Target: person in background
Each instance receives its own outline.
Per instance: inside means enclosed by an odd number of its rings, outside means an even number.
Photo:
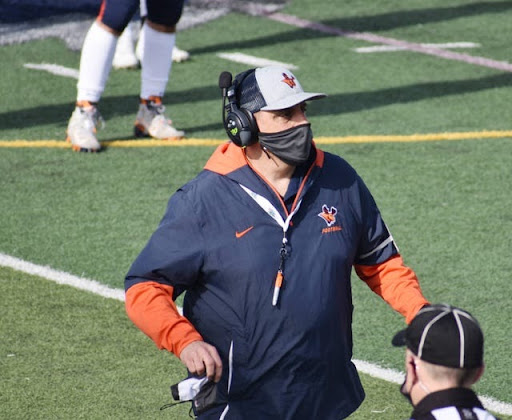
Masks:
[[[113,67],[117,69],[131,69],[138,68],[142,62],[144,41],[143,36],[144,32],[137,31],[136,25],[143,23],[147,15],[146,0],[140,0],[140,21],[134,18],[126,27],[118,39],[113,60]],[[179,48],[175,44],[172,51],[172,62],[182,62],[186,61],[190,58],[190,54],[186,51]]]
[[[224,100],[224,128],[230,140],[216,149],[201,173],[172,196],[162,221],[132,265],[125,279],[126,310],[129,318],[161,348],[173,353],[185,364],[191,376],[207,378],[206,384],[194,382],[194,387],[208,384],[207,403],[202,399],[199,419],[252,420],[342,419],[348,417],[364,400],[364,392],[352,359],[352,320],[351,275],[352,267],[369,287],[409,321],[427,304],[414,271],[406,266],[370,192],[356,171],[342,158],[317,148],[306,112],[306,102],[323,98],[325,94],[305,92],[293,73],[279,65],[246,70],[233,80],[230,73],[222,72],[219,82]],[[179,314],[174,300],[185,291],[183,315]]]
[[[109,76],[118,39],[139,6],[139,0],[103,0],[97,17],[86,35],[81,54],[79,78],[77,88],[76,106],[69,121],[67,129],[67,140],[75,151],[97,152],[101,147],[96,135],[96,130],[104,123],[98,110],[98,105]],[[165,108],[162,102],[172,65],[172,53],[176,38],[175,31],[183,9],[183,0],[147,0],[147,17],[141,31],[144,40],[141,76],[140,105],[136,116],[134,128],[135,135],[139,137],[149,136],[154,138],[174,140],[184,138],[184,132],[176,129],[165,115]]]
[[[439,304],[422,308],[406,329],[397,333],[392,340],[393,346],[406,346],[405,359],[406,378],[399,391],[415,406],[410,419],[419,420],[496,420],[494,416],[485,410],[478,397],[471,388],[482,376],[484,369],[484,340],[483,333],[476,319],[466,311],[449,305]]]

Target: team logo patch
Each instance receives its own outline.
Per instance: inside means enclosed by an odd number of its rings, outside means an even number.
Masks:
[[[291,76],[293,77],[288,76],[286,73],[282,73],[282,74],[284,78],[282,81],[283,83],[287,84],[290,88],[294,88],[296,85],[295,81],[295,77]]]
[[[324,220],[329,227],[333,225],[336,221],[336,219],[337,209],[331,205],[330,209],[325,203],[322,207],[322,212],[321,212],[317,215]]]

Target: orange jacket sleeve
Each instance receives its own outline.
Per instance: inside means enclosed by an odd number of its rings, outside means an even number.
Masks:
[[[405,265],[401,256],[396,255],[383,263],[369,266],[365,265],[355,265],[354,267],[358,276],[367,283],[371,290],[377,294],[384,300],[394,309],[405,317],[407,325],[409,324],[420,309],[429,303],[422,294],[417,277],[413,270]]]
[[[184,316],[180,315],[173,300],[173,287],[150,281],[136,284],[129,288],[126,293],[125,300],[125,305],[128,316],[136,326],[153,340],[158,348],[167,350],[179,357],[183,349],[189,344],[194,341],[203,341],[203,339],[190,322]]]

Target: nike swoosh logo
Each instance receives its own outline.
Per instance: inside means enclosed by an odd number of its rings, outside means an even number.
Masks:
[[[235,235],[237,239],[240,238],[246,234],[253,229],[253,226],[250,227],[240,232],[235,232]]]

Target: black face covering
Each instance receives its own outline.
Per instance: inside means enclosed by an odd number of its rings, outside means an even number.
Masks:
[[[413,404],[410,393],[405,390],[406,380],[407,382],[407,376],[404,380],[404,381],[400,388],[400,392],[408,401],[412,406]]]
[[[307,161],[310,153],[313,136],[310,124],[308,123],[275,133],[259,133],[258,137],[261,147],[269,151],[284,162],[290,165],[297,166]]]

